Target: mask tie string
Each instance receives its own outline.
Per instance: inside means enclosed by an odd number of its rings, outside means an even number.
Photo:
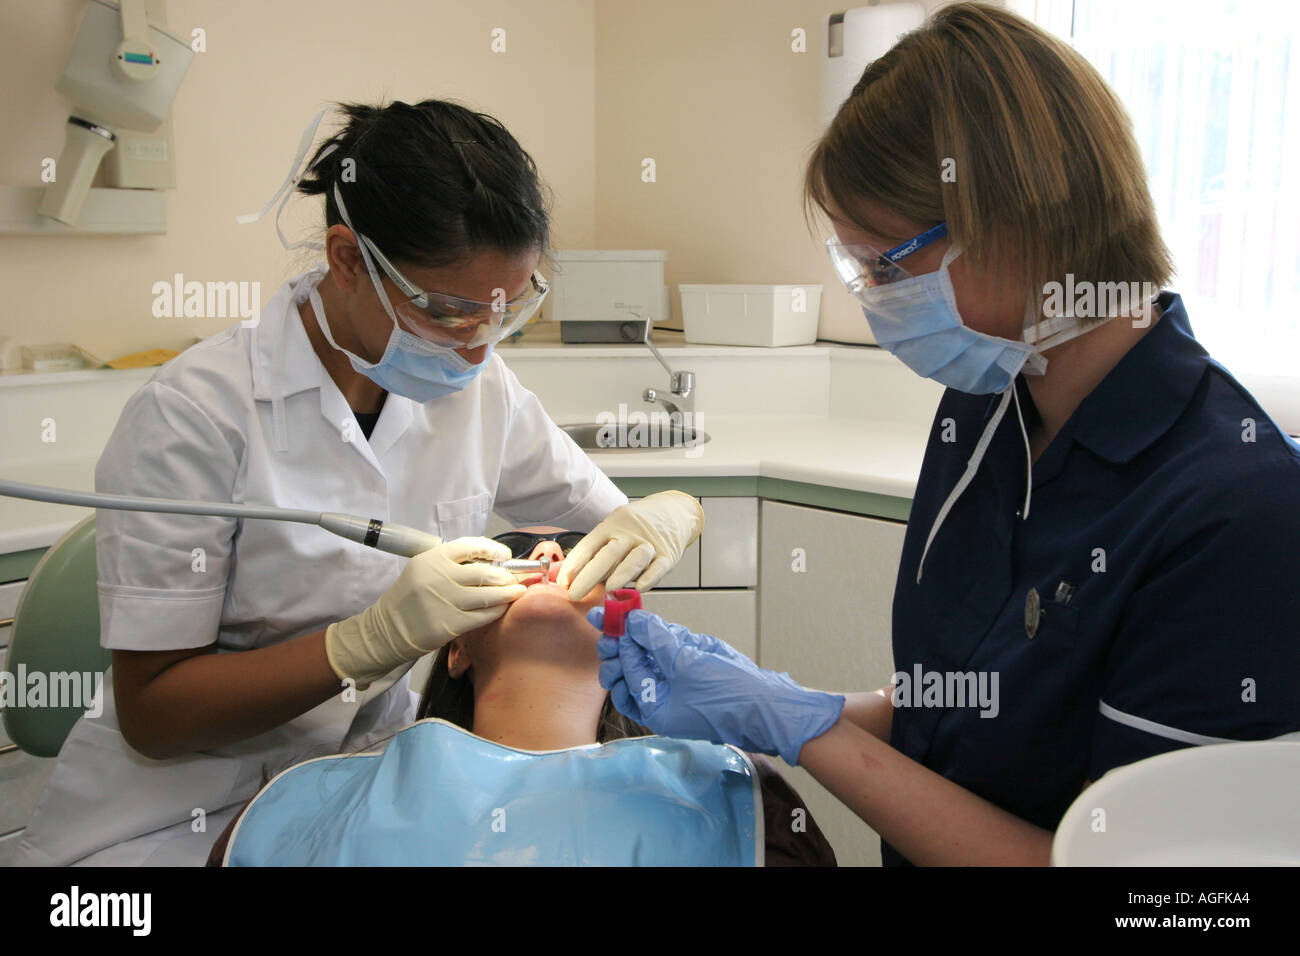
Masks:
[[[1011,399],[1010,393],[1015,391],[1014,383],[1002,393],[1002,397],[994,414],[985,428],[978,442],[963,474],[939,510],[927,538],[918,567],[916,582],[921,583],[924,562],[930,546],[952,507],[973,478]]]
[[[1032,482],[1032,455],[1022,410],[1018,395],[1018,390],[1013,382],[1011,390],[1014,394],[1014,399],[1021,432],[1026,454],[1026,489],[1022,515],[1022,520],[1028,520],[1030,509]]]
[[[924,562],[931,544],[951,509],[972,480],[1010,402],[1014,400],[1026,455],[1026,489],[1022,515],[1022,520],[1027,520],[1030,510],[1032,483],[1032,457],[1017,388],[1014,383],[1004,391],[998,406],[980,438],[965,471],[937,514],[927,538],[918,567],[916,582],[921,583]]]
[[[283,211],[294,194],[293,187],[318,163],[338,148],[336,144],[326,147],[313,164],[299,172],[299,168],[307,155],[321,121],[331,107],[326,106],[317,113],[302,132],[298,146],[285,179],[266,203],[258,211],[237,216],[235,221],[241,225],[254,223],[265,217],[279,201],[275,217],[276,232],[283,247],[287,250],[301,248],[324,249],[324,244],[312,240],[304,240],[291,243],[281,229],[281,219]]]

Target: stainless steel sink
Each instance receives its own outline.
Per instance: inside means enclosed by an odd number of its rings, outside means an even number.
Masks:
[[[710,436],[703,430],[674,424],[652,424],[648,425],[580,423],[560,426],[583,450],[600,451],[653,451],[675,448],[695,447],[710,440]]]

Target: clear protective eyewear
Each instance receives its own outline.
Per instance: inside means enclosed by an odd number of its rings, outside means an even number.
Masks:
[[[867,243],[842,244],[834,234],[826,240],[826,246],[836,273],[850,291],[856,295],[865,288],[887,285],[913,276],[897,262],[948,235],[947,224],[941,223],[883,253]]]
[[[531,275],[531,290],[520,297],[509,301],[502,299],[484,302],[421,289],[405,277],[366,236],[353,230],[358,239],[364,243],[384,272],[397,286],[406,300],[394,304],[395,311],[408,325],[413,333],[430,342],[455,348],[474,348],[501,340],[518,330],[534,315],[549,291],[549,284],[538,270]]]

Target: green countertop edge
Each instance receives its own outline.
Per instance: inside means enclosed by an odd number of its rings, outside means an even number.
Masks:
[[[0,584],[26,580],[47,549],[43,547],[29,550],[4,554],[0,554]]]
[[[910,509],[911,499],[874,493],[842,489],[789,480],[752,476],[738,477],[652,478],[648,477],[614,478],[612,482],[630,497],[642,497],[664,490],[675,489],[697,497],[753,497],[850,513],[889,520],[906,522]]]

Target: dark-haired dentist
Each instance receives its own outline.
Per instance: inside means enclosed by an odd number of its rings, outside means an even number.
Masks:
[[[631,503],[551,420],[492,350],[493,343],[528,320],[547,289],[536,270],[539,254],[476,249],[455,267],[400,270],[351,223],[344,182],[332,185],[343,223],[327,228],[324,264],[285,283],[255,321],[209,337],[166,365],[129,400],[96,470],[97,490],[365,514],[431,531],[444,543],[408,561],[293,523],[100,511],[97,529],[103,641],[114,653],[100,717],[75,724],[17,851],[19,865],[200,865],[231,815],[273,772],[312,756],[355,751],[411,722],[415,701],[406,683],[410,664],[458,635],[498,618],[526,588],[511,574],[471,560],[510,557],[507,548],[481,536],[494,508],[517,523],[596,529],[586,574],[649,589],[699,533],[703,511],[691,497],[670,491]],[[383,402],[366,429],[358,412],[367,400]]]

